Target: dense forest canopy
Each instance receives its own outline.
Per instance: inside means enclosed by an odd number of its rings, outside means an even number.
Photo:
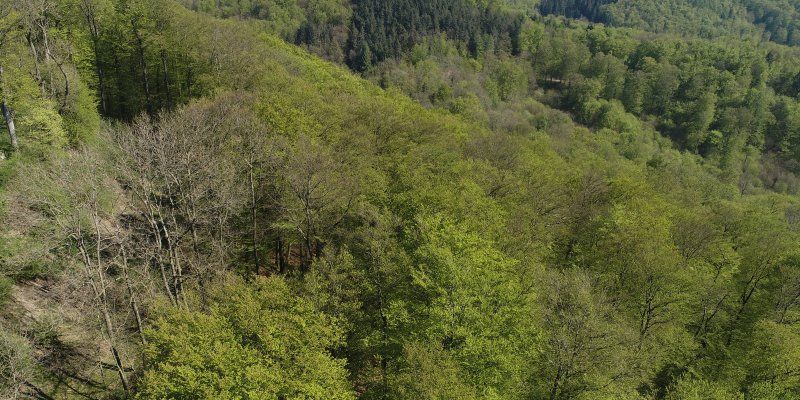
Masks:
[[[795,0],[679,0],[663,1],[641,0],[599,0],[595,1],[573,0],[542,0],[540,6],[541,13],[564,15],[573,18],[582,18],[619,27],[632,27],[655,32],[669,32],[713,38],[722,36],[747,37],[754,37],[781,44],[800,45],[800,4]]]
[[[791,399],[800,397],[800,59],[797,1],[764,0],[681,1],[441,0],[0,0],[0,326],[0,399],[110,399]]]

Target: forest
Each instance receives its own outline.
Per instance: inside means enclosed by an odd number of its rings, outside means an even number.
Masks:
[[[0,0],[0,399],[551,400],[786,400],[800,398],[800,1],[791,0]]]

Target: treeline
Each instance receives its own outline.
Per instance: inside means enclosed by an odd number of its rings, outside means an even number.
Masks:
[[[429,35],[443,33],[460,43],[473,54],[499,49],[517,54],[520,48],[518,41],[520,26],[527,16],[536,14],[536,2],[531,0],[476,2],[472,0],[442,1],[393,0],[389,1],[360,0],[352,1],[330,0],[317,0],[306,2],[263,2],[217,1],[213,2],[183,1],[187,7],[221,17],[233,17],[260,21],[264,28],[331,60],[346,64],[356,71],[364,71],[375,63],[404,54],[419,40]]]

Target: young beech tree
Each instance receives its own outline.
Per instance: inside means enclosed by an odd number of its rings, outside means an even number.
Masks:
[[[471,386],[469,380],[464,378],[457,361],[446,351],[439,346],[426,343],[411,342],[405,345],[397,374],[393,379],[393,385],[392,398],[397,400],[442,399],[464,400],[481,398],[475,388]]]
[[[265,210],[269,205],[266,192],[272,188],[270,184],[274,181],[274,170],[269,162],[273,148],[269,145],[273,139],[271,130],[251,112],[248,106],[252,104],[252,98],[238,93],[231,96],[238,105],[233,112],[229,112],[226,116],[229,120],[227,128],[232,132],[230,149],[241,154],[238,158],[238,162],[234,166],[239,180],[245,182],[247,197],[247,216],[243,218],[246,222],[241,235],[248,238],[246,248],[242,251],[248,253],[247,257],[252,264],[252,272],[259,275],[267,264],[265,234],[268,227],[262,220],[271,216],[265,215]],[[276,263],[281,272],[281,263],[280,256],[275,256]]]
[[[515,274],[517,270],[516,261],[505,256],[494,248],[492,242],[439,215],[428,217],[419,217],[418,249],[412,254],[414,265],[411,275],[421,304],[413,311],[418,315],[415,319],[425,324],[415,329],[426,333],[430,340],[442,346],[460,366],[463,379],[475,388],[476,392],[488,398],[493,394],[502,398],[512,398],[520,394],[525,353],[534,346],[538,334],[528,322],[526,317],[530,311],[526,306],[530,295]]]
[[[635,350],[628,345],[636,340],[637,332],[627,327],[620,315],[616,313],[608,299],[591,284],[592,277],[583,270],[574,269],[561,272],[551,272],[545,279],[546,296],[544,300],[544,327],[547,339],[538,360],[534,365],[534,380],[532,397],[552,400],[580,398],[598,398],[604,395],[610,396],[635,375],[634,366],[630,362]],[[621,397],[624,393],[616,393]]]
[[[340,344],[341,334],[330,317],[320,312],[308,301],[295,296],[281,278],[257,279],[254,284],[228,283],[217,289],[209,312],[166,310],[159,312],[146,334],[147,342],[144,351],[144,373],[139,385],[138,399],[232,399],[252,398],[342,400],[354,399],[355,395],[348,383],[343,361],[332,357],[329,350]]]
[[[793,254],[782,262],[777,273],[773,279],[772,285],[774,296],[773,300],[775,317],[776,322],[789,324],[800,322],[800,256]]]
[[[747,372],[747,376],[744,383],[749,391],[757,394],[752,398],[794,398],[800,394],[800,329],[796,326],[779,323],[767,320],[760,320],[755,325],[752,337],[748,338],[749,346],[742,360]],[[768,392],[759,397],[758,392]],[[765,395],[772,391],[770,396]]]

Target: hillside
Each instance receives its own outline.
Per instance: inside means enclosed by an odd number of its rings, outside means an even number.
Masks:
[[[732,0],[710,1],[684,0],[655,1],[605,0],[592,1],[578,0],[543,0],[540,4],[540,11],[544,14],[557,14],[575,18],[582,18],[619,27],[629,27],[654,32],[670,32],[675,34],[713,38],[724,36],[751,38],[792,46],[800,45],[800,3],[792,0]]]
[[[17,0],[0,4],[2,99],[16,125],[16,149],[4,125],[0,151],[0,398],[95,399],[784,399],[800,396],[800,272],[797,163],[800,146],[797,91],[800,63],[796,48],[757,41],[685,38],[537,15],[535,2],[416,1],[178,2],[167,0]]]
[[[322,1],[318,3],[298,3],[289,23],[281,13],[265,13],[257,1],[234,9],[226,5],[186,4],[206,13],[240,19],[263,31],[282,34],[284,38],[327,58],[346,65],[384,87],[393,85],[425,104],[464,114],[479,111],[471,108],[477,95],[478,109],[497,109],[527,96],[572,114],[578,122],[599,129],[623,112],[654,126],[659,133],[672,139],[678,147],[701,155],[721,170],[722,179],[739,183],[741,191],[760,189],[795,192],[798,126],[795,119],[800,82],[799,49],[760,40],[756,34],[742,37],[737,29],[724,24],[702,35],[687,23],[711,29],[704,14],[685,10],[673,12],[652,9],[644,14],[664,18],[672,28],[637,26],[647,31],[615,28],[538,14],[538,10],[548,11],[549,4],[523,1],[457,2],[423,1],[353,1],[348,9],[344,1]],[[594,3],[553,3],[580,15],[586,7],[601,7]],[[747,176],[758,168],[757,176]]]

